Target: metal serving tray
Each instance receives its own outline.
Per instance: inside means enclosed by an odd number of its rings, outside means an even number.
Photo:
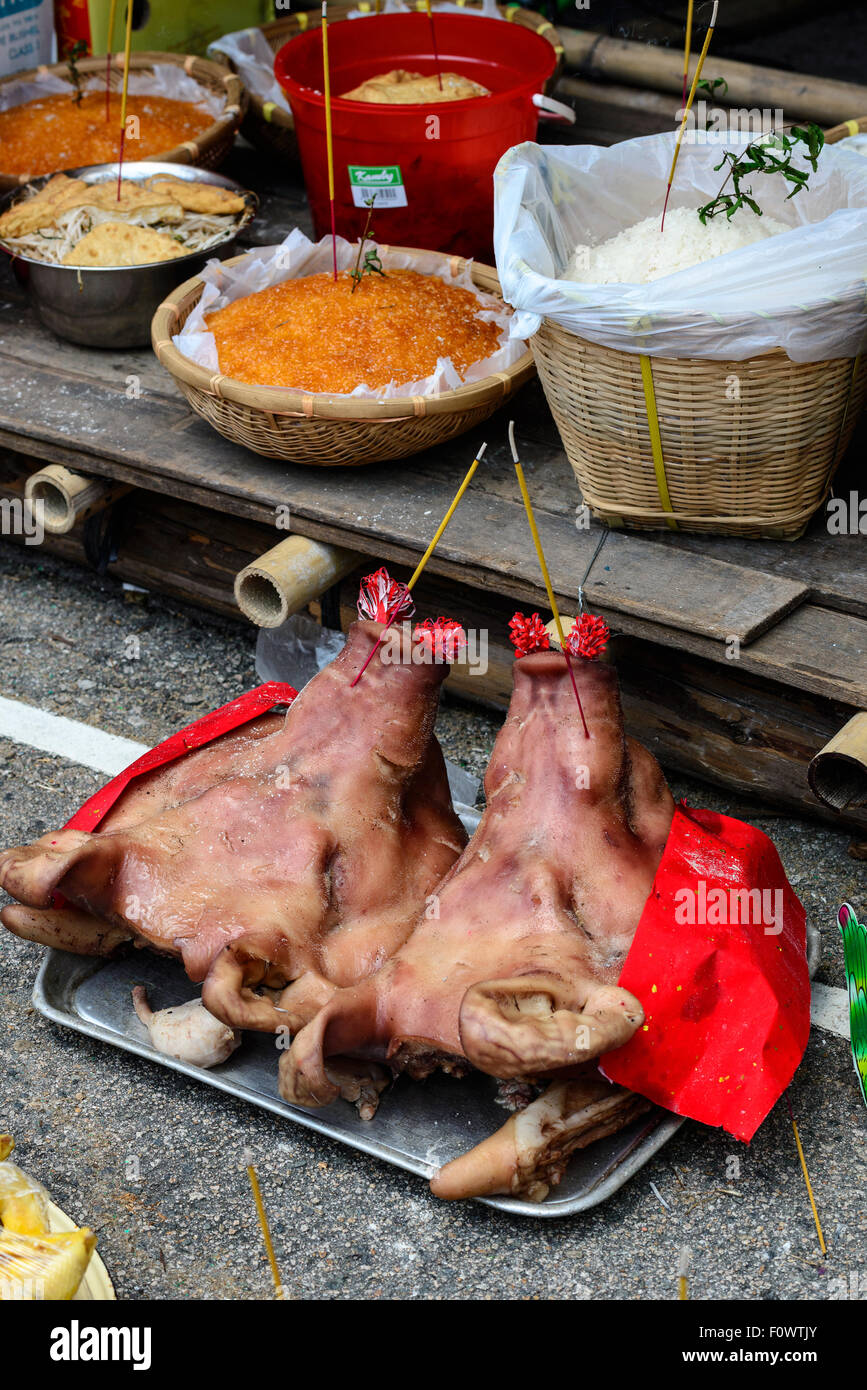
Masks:
[[[134,1014],[130,992],[135,984],[145,984],[154,1010],[185,1002],[195,992],[179,963],[144,951],[110,962],[49,949],[39,971],[33,994],[34,1005],[46,1018],[180,1072],[426,1179],[441,1165],[477,1144],[505,1122],[506,1112],[494,1102],[493,1080],[477,1073],[459,1082],[438,1073],[422,1084],[401,1078],[383,1096],[375,1119],[363,1122],[353,1106],[341,1100],[316,1111],[290,1106],[280,1098],[277,1088],[277,1054],[272,1036],[248,1032],[241,1047],[222,1065],[210,1071],[166,1057],[150,1046],[146,1030]],[[656,1108],[625,1129],[574,1154],[562,1182],[542,1204],[503,1197],[481,1199],[486,1205],[524,1216],[548,1218],[571,1215],[597,1205],[613,1194],[663,1146],[684,1121]]]

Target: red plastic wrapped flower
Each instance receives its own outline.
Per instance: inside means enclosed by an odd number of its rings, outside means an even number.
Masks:
[[[570,632],[566,637],[566,646],[571,656],[596,659],[603,653],[610,634],[610,629],[602,617],[590,615],[586,612],[576,619]]]
[[[385,623],[394,618],[411,616],[416,609],[405,584],[392,579],[384,567],[374,573],[363,578],[361,582],[357,610],[360,618]]]
[[[451,662],[455,660],[458,649],[466,645],[466,636],[459,622],[441,616],[434,620],[426,620],[416,625],[413,634],[413,641],[428,645],[433,655],[434,660],[442,662]]]
[[[544,624],[538,613],[533,613],[529,619],[517,611],[509,622],[510,638],[515,648],[516,660],[537,651],[550,649],[550,640]]]

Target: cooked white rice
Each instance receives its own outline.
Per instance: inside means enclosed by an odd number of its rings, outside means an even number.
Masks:
[[[589,284],[647,283],[789,230],[785,224],[765,215],[759,216],[746,209],[739,211],[731,220],[721,214],[702,223],[695,209],[682,207],[670,210],[666,213],[664,231],[660,232],[660,215],[648,217],[594,247],[577,245],[562,278]]]

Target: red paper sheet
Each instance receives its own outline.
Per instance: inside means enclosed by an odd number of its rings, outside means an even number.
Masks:
[[[209,743],[223,734],[259,717],[277,705],[290,704],[297,696],[297,691],[289,685],[277,682],[269,682],[254,689],[183,728],[155,747],[146,752],[92,796],[63,827],[93,831],[118,799],[131,780]]]
[[[625,1046],[602,1057],[600,1065],[604,1075],[674,1112],[723,1129],[748,1142],[791,1079],[803,1055],[810,1029],[810,986],[806,955],[805,911],[789,884],[774,845],[760,830],[715,812],[678,807],[658,872],[618,983],[640,999],[646,1015],[644,1024]],[[766,896],[761,900],[732,899],[737,890],[761,890]]]

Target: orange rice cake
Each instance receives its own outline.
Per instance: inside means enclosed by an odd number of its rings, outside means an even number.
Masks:
[[[350,393],[360,384],[372,390],[411,382],[433,374],[441,358],[449,358],[461,376],[471,364],[492,355],[499,349],[500,326],[482,319],[479,299],[469,290],[411,270],[389,270],[385,276],[364,274],[353,293],[351,272],[341,272],[336,282],[328,272],[293,279],[235,301],[205,317],[206,326],[215,336],[220,372],[239,381],[316,392]]]

